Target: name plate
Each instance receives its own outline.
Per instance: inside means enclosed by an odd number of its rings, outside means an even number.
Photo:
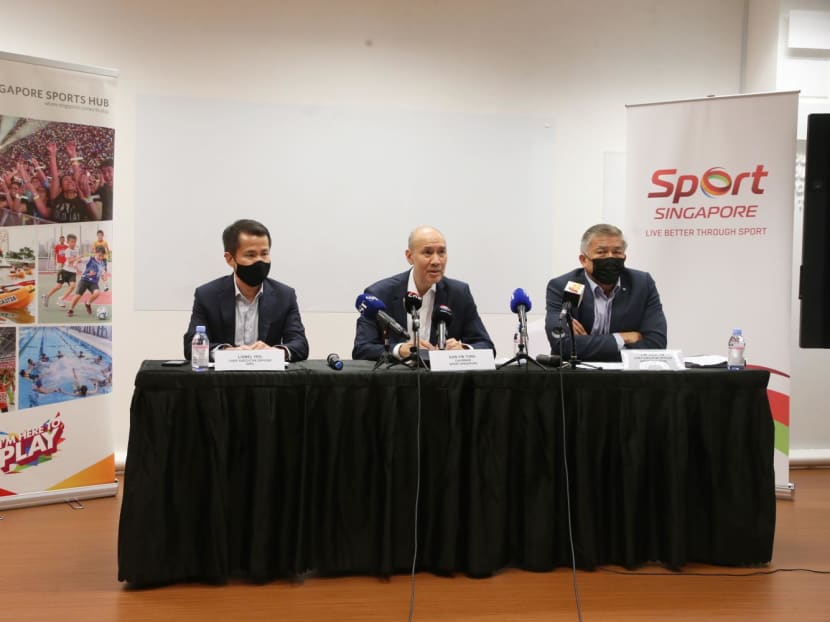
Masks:
[[[629,350],[621,349],[622,366],[623,370],[684,370],[684,361],[680,350]]]
[[[493,350],[488,349],[466,349],[464,350],[434,350],[428,351],[429,355],[430,367],[432,371],[457,371],[480,370],[495,370],[495,362]]]
[[[286,368],[285,353],[282,349],[274,348],[275,349],[251,350],[231,350],[227,349],[214,352],[214,369],[218,371],[282,371]]]

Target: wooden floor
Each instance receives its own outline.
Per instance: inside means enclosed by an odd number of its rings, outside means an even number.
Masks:
[[[117,582],[116,537],[120,497],[85,501],[81,511],[62,504],[5,511],[0,522],[2,549],[0,556],[0,620],[16,621],[41,620],[86,621],[249,620],[369,622],[407,619],[410,589],[409,576],[395,577],[389,581],[366,577],[329,579],[310,578],[301,583],[276,582],[264,585],[237,583],[224,586],[177,585],[147,590],[132,590]],[[689,565],[682,573],[668,573],[657,567],[646,568],[633,575],[618,574],[619,568],[577,573],[584,621],[702,621],[805,622],[830,620],[830,574],[783,570],[799,568],[830,572],[830,469],[792,470],[790,480],[796,484],[795,500],[780,500],[773,563],[760,571],[781,570],[771,574],[738,576],[760,570]],[[489,579],[445,578],[417,574],[414,620],[472,622],[577,620],[571,571],[562,569],[548,573],[531,573],[509,570]]]

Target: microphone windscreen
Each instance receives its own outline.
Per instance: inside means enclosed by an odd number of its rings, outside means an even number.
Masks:
[[[371,294],[362,293],[357,297],[355,307],[362,316],[372,319],[376,317],[379,311],[383,311],[386,307],[382,300]]]
[[[437,312],[438,321],[442,321],[448,326],[450,325],[453,317],[453,314],[450,308],[446,305],[439,305]]]
[[[360,293],[357,297],[355,303],[355,307],[358,312],[362,314],[365,307],[365,301],[366,293]]]
[[[414,292],[409,291],[406,295],[404,299],[405,307],[407,312],[410,313],[415,309],[420,309],[423,301],[421,296]]]
[[[519,307],[523,305],[525,308],[525,312],[529,312],[531,309],[531,302],[529,297],[522,288],[518,288],[512,293],[510,304],[510,308],[513,313],[518,313]]]
[[[563,302],[567,301],[570,302],[573,308],[578,307],[581,303],[585,287],[584,284],[571,281],[568,281],[565,286],[563,292]]]

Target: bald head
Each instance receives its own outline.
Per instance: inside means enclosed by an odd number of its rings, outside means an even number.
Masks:
[[[445,245],[445,239],[442,233],[435,228],[427,226],[420,226],[411,231],[408,238],[408,248],[412,251],[414,248],[413,244],[418,244],[422,238],[432,238],[438,236]]]
[[[407,260],[413,267],[413,277],[419,294],[424,295],[429,288],[440,281],[443,276],[447,259],[447,251],[445,239],[442,233],[433,227],[422,226],[415,229],[410,233],[406,255]]]

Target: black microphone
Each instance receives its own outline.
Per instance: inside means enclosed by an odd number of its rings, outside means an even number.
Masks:
[[[327,358],[327,363],[330,368],[334,370],[338,370],[338,371],[343,369],[343,362],[337,353],[330,353]]]
[[[414,292],[408,291],[404,298],[404,303],[407,313],[411,316],[413,333],[415,334],[414,345],[419,348],[419,343],[420,319],[419,312],[423,301],[421,296]]]
[[[438,348],[441,350],[446,350],[447,328],[452,323],[453,314],[450,308],[446,305],[439,305],[436,314],[438,321]]]
[[[407,313],[412,314],[420,309],[422,305],[423,300],[421,296],[414,292],[409,291],[404,298],[404,302]]]
[[[387,328],[404,339],[409,340],[410,336],[402,326],[391,316],[385,311],[386,307],[382,300],[371,294],[361,293],[356,300],[355,306],[359,313],[364,317],[371,320],[375,320],[380,324],[382,328]]]
[[[543,365],[551,367],[561,367],[561,356],[557,355],[549,354],[539,354],[536,358],[537,362]]]
[[[569,313],[572,314],[574,309],[578,308],[582,301],[585,285],[578,282],[568,281],[563,289],[562,306],[560,313],[560,321],[566,320]]]
[[[411,325],[413,332],[413,341],[414,349],[409,355],[417,357],[417,352],[420,348],[420,329],[421,327],[419,311],[423,302],[422,297],[415,292],[408,291],[404,297],[404,304],[406,312],[411,316]]]

